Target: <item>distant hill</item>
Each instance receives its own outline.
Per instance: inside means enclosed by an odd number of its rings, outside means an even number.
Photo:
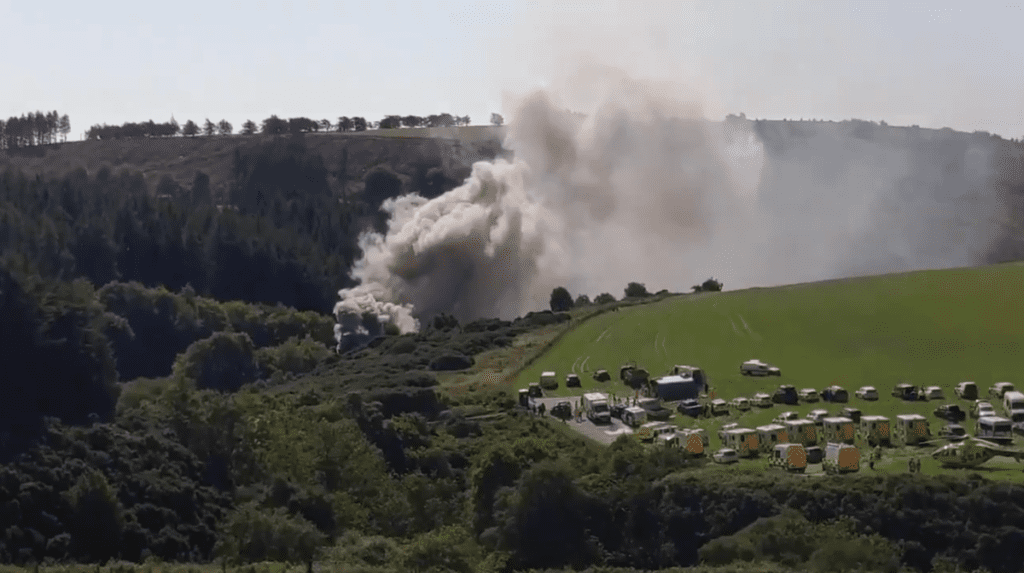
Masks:
[[[1024,259],[1024,145],[986,132],[965,133],[946,128],[899,127],[861,120],[821,121],[753,120],[731,115],[724,121],[711,124],[752,128],[763,146],[765,163],[760,175],[759,203],[767,215],[786,225],[815,218],[815,212],[847,213],[866,208],[869,203],[887,201],[895,205],[885,216],[873,211],[876,220],[856,223],[873,231],[856,241],[907,243],[896,222],[882,219],[906,220],[908,210],[931,231],[959,225],[969,230],[969,237],[936,237],[936,247],[901,255],[915,262],[911,267],[930,268],[945,266],[948,259],[963,260],[972,257],[949,252],[958,244],[979,254],[973,258],[989,264]],[[310,154],[322,156],[332,194],[355,196],[363,191],[363,176],[374,166],[386,164],[403,178],[403,192],[432,190],[428,197],[452,188],[469,176],[473,162],[512,154],[502,149],[506,127],[468,126],[300,134]],[[234,158],[276,138],[293,136],[235,135],[92,141],[56,144],[0,153],[0,167],[17,167],[27,175],[59,176],[84,167],[91,175],[104,165],[116,173],[123,169],[141,172],[152,193],[163,175],[170,175],[181,188],[189,189],[198,171],[207,174],[214,198],[224,198],[234,178]],[[874,262],[857,262],[840,274],[870,274],[887,271]],[[812,280],[817,274],[804,267],[793,270],[795,281]],[[443,175],[434,186],[426,185],[432,169]],[[898,260],[881,266],[901,266]]]
[[[235,150],[243,150],[271,140],[276,136],[258,135],[243,135],[97,140],[62,143],[0,152],[0,168],[7,166],[20,168],[25,174],[41,174],[45,177],[59,177],[81,167],[92,173],[102,166],[108,166],[115,174],[122,169],[142,172],[150,189],[154,191],[162,175],[169,174],[181,185],[187,187],[199,170],[210,176],[210,185],[215,194],[225,192],[232,177],[232,163]],[[374,165],[387,163],[400,172],[428,165],[442,167],[449,178],[459,180],[467,176],[473,162],[492,159],[500,152],[505,127],[469,126],[465,127],[396,129],[353,132],[309,133],[302,135],[308,149],[323,156],[325,164],[332,173],[332,188],[341,189],[336,173],[344,150],[348,151],[348,181],[357,181]]]

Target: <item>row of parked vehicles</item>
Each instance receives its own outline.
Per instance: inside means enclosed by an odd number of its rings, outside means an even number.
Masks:
[[[846,427],[839,419],[835,432],[817,433],[813,421],[805,420],[794,423],[765,425],[754,429],[742,428],[733,423],[723,427],[718,436],[723,447],[710,455],[714,462],[723,464],[736,463],[742,458],[766,456],[768,467],[804,473],[808,464],[822,463],[825,473],[844,473],[858,471],[860,454],[852,442],[854,433],[852,422],[845,419]],[[681,447],[692,457],[702,457],[709,444],[707,431],[699,428],[679,428],[666,422],[650,422],[641,426],[637,433],[640,441],[654,443],[667,447]],[[819,445],[818,435],[825,437],[825,442]]]

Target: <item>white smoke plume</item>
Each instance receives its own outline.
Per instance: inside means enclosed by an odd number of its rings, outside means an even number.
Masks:
[[[959,150],[909,144],[881,135],[850,134],[851,124],[824,124],[807,134],[761,134],[750,121],[710,122],[702,117],[700,99],[658,84],[633,80],[614,69],[591,67],[587,75],[591,107],[579,115],[567,112],[554,94],[540,90],[522,99],[513,115],[505,145],[516,159],[477,163],[463,185],[430,201],[411,194],[384,203],[390,219],[386,235],[366,234],[361,243],[364,255],[351,272],[361,286],[341,291],[336,313],[340,324],[367,311],[410,332],[418,327],[417,319],[448,312],[463,321],[481,317],[511,318],[546,307],[552,288],[565,285],[572,293],[620,295],[627,282],[644,282],[650,290],[684,291],[713,275],[730,289],[784,284],[862,274],[973,264],[993,237],[998,200],[984,189],[989,173],[987,146],[966,142]]]
[[[730,250],[707,250],[709,237],[728,212],[746,220],[757,179],[759,152],[749,128],[727,133],[699,120],[694,106],[652,97],[645,85],[620,77],[607,86],[597,108],[583,120],[565,111],[543,91],[527,97],[518,108],[505,145],[515,154],[515,161],[479,162],[463,185],[431,201],[411,194],[384,203],[390,219],[387,235],[364,234],[361,244],[364,254],[351,273],[361,286],[339,292],[342,300],[335,309],[339,317],[371,311],[409,331],[417,327],[411,316],[430,317],[443,311],[463,320],[487,316],[510,318],[545,305],[554,286],[617,292],[629,281],[657,277],[664,286],[694,280],[700,269],[679,267],[688,252],[710,268],[708,261],[735,256]]]

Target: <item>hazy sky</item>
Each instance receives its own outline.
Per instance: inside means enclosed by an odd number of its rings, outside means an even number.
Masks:
[[[692,87],[704,95],[706,116],[715,119],[740,111],[753,118],[883,119],[891,124],[992,131],[1010,139],[1024,134],[1024,1],[958,2],[783,1],[779,2],[538,1],[281,1],[74,2],[0,0],[0,51],[5,59],[0,87],[0,117],[54,109],[71,116],[73,138],[93,124],[144,121],[227,119],[237,127],[246,119],[304,116],[335,121],[342,114],[376,120],[387,114],[451,113],[471,116],[474,124],[487,122],[493,110],[512,116],[509,96],[543,85],[574,87],[569,72],[579,60],[615,66],[641,78],[665,80]],[[586,106],[584,94],[565,105]]]

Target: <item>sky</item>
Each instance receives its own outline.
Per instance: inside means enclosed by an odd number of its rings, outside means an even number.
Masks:
[[[238,129],[247,118],[257,122],[271,115],[335,120],[342,115],[376,120],[388,115],[469,114],[473,124],[486,124],[494,111],[512,121],[519,96],[541,87],[558,88],[566,107],[585,110],[590,92],[577,82],[580,63],[615,67],[631,76],[700,95],[704,116],[717,120],[732,112],[763,119],[866,119],[900,125],[987,131],[1009,138],[1024,138],[1024,1],[959,2],[795,1],[782,2],[613,0],[427,1],[348,1],[184,0],[171,3],[0,0],[0,51],[5,57],[0,93],[0,117],[53,110],[70,115],[73,140],[93,124],[144,121],[229,120]]]

